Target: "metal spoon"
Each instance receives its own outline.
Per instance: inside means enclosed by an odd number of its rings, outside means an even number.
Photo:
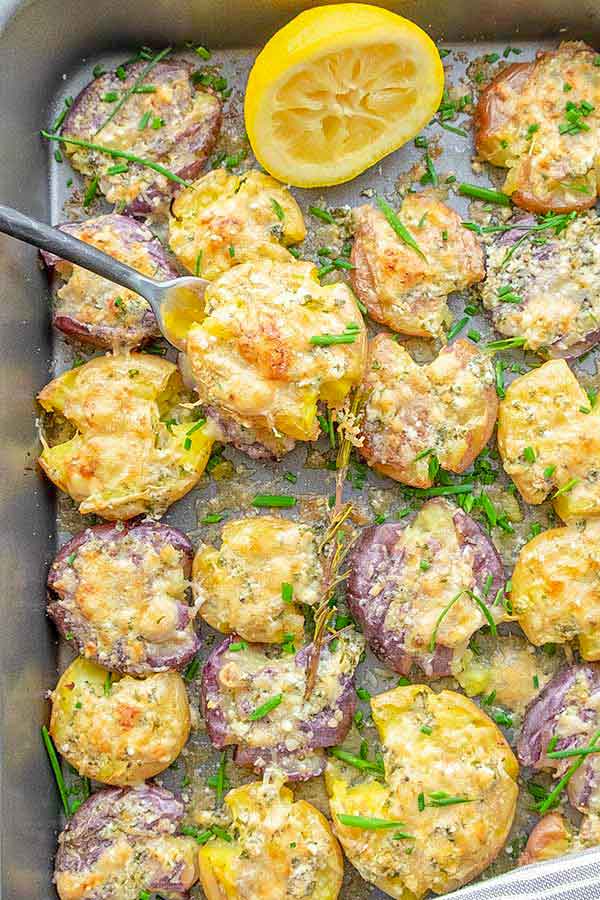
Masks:
[[[185,276],[160,282],[146,276],[83,241],[10,208],[0,204],[0,232],[54,254],[141,295],[149,303],[161,331],[167,341],[180,350],[185,350],[185,337],[192,323],[202,319],[204,291],[209,282],[197,277]]]

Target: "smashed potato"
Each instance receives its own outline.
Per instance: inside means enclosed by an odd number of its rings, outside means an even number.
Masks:
[[[266,900],[333,900],[338,897],[343,877],[343,860],[340,848],[325,817],[311,804],[303,800],[294,801],[292,792],[280,782],[253,782],[230,791],[224,800],[232,819],[230,829],[236,836],[232,842],[219,837],[200,848],[198,856],[201,883],[208,900],[244,900],[251,897]]]
[[[371,701],[373,718],[382,742],[385,777],[379,781],[331,757],[325,774],[334,829],[348,858],[365,879],[398,900],[416,900],[430,891],[440,894],[451,891],[474,878],[499,854],[510,829],[516,808],[518,764],[497,726],[471,701],[450,690],[436,694],[426,685],[410,685],[380,694]],[[343,816],[355,816],[395,823],[395,827],[367,828],[344,821]]]
[[[494,384],[494,371],[490,357],[465,340],[459,340],[442,350],[438,357],[429,365],[419,366],[411,357],[408,352],[388,335],[380,334],[372,340],[363,388],[366,399],[362,420],[360,453],[374,469],[398,481],[417,487],[429,487],[433,483],[430,473],[430,457],[434,454],[443,469],[457,473],[463,472],[473,461],[491,437],[496,418],[498,402]]]
[[[565,212],[593,207],[597,199],[600,164],[600,80],[594,49],[581,42],[565,42],[556,51],[540,52],[534,62],[511,65],[505,69],[481,92],[476,119],[476,147],[480,156],[497,166],[508,168],[508,173],[503,189],[518,206],[536,212]]]
[[[600,515],[600,404],[593,405],[564,360],[551,360],[513,381],[500,404],[498,424],[498,446],[505,470],[515,483],[524,500],[534,505],[542,503],[551,492],[555,510],[564,522]]]
[[[428,194],[408,194],[403,203],[399,216],[418,244],[425,258],[401,240],[382,212],[366,205],[354,210],[355,238],[352,254],[353,271],[352,276],[354,290],[375,320],[401,333],[426,337],[438,337],[452,318],[446,303],[448,294],[480,281],[485,275],[483,252],[477,235],[463,227],[460,217],[446,205]]]
[[[321,583],[321,567],[313,532],[305,525],[275,516],[261,516],[230,521],[222,528],[220,549],[202,543],[195,555],[192,574],[194,594],[201,616],[213,627],[225,633],[235,632],[247,641],[272,643],[282,641],[287,634],[300,641],[304,633],[304,619],[299,604],[314,605],[319,599]]]
[[[58,750],[80,774],[113,785],[122,786],[139,784],[163,771],[176,759],[186,742],[190,732],[190,713],[185,685],[180,675],[174,672],[153,674],[144,679],[137,679],[130,676],[118,677],[92,662],[78,656],[64,672],[52,694],[51,734]]]
[[[216,169],[203,176],[181,192],[172,204],[169,222],[169,244],[178,259],[191,273],[212,280],[232,267],[262,256],[289,262],[290,257],[285,247],[303,240],[306,234],[302,213],[294,198],[286,188],[270,176],[254,170],[240,175],[231,174],[224,169]]]
[[[202,402],[215,406],[246,428],[252,429],[263,444],[272,445],[282,435],[301,440],[313,440],[318,437],[317,406],[319,400],[334,409],[342,406],[350,390],[362,377],[366,353],[366,333],[363,320],[350,289],[343,283],[320,285],[315,267],[307,262],[262,260],[234,267],[209,286],[205,295],[205,319],[188,332],[187,353],[198,394]]]
[[[600,660],[600,520],[586,520],[574,527],[552,529],[536,536],[521,549],[512,577],[511,601],[518,620],[529,641],[538,646],[547,643],[563,643],[578,638],[582,657],[587,660]]]
[[[127,519],[142,513],[162,514],[171,503],[188,492],[198,481],[208,460],[213,441],[210,431],[191,420],[189,411],[179,405],[186,397],[180,374],[172,363],[156,356],[136,353],[130,355],[97,357],[80,367],[68,370],[48,384],[37,397],[44,410],[62,416],[76,431],[69,440],[49,446],[45,443],[39,462],[48,477],[75,500],[81,514],[94,513],[110,520]]]

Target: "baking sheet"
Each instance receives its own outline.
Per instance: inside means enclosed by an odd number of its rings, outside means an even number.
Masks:
[[[279,463],[254,462],[229,447],[222,452],[223,463],[210,475],[205,475],[195,489],[167,512],[163,520],[188,532],[194,543],[218,540],[220,525],[202,526],[199,521],[208,513],[223,512],[227,519],[258,512],[249,505],[255,493],[292,493],[299,499],[296,508],[282,515],[309,518],[323,513],[327,499],[334,491],[335,473],[325,466],[334,458],[325,438],[317,443],[300,444]],[[319,246],[341,246],[345,229],[335,229],[307,213],[312,204],[340,211],[369,201],[376,193],[399,205],[398,187],[412,186],[421,191],[424,151],[410,143],[352,182],[328,189],[292,190],[304,212],[309,235],[300,249],[303,257],[317,261],[316,251]],[[472,163],[473,145],[468,111],[449,123],[467,129],[468,139],[433,125],[424,130],[439,178],[441,196],[466,219],[479,220],[487,214],[481,205],[457,196],[454,186],[462,181],[486,185],[500,186],[503,174]],[[197,710],[199,679],[189,685],[191,703],[197,717],[190,741],[178,761],[155,781],[181,792],[187,803],[191,821],[202,823],[213,813],[214,791],[206,787],[206,778],[216,771],[219,755],[211,749]],[[537,49],[556,45],[556,41],[532,44],[511,41],[511,51],[505,56],[507,43],[441,44],[449,53],[444,59],[447,87],[458,95],[475,94],[478,86],[472,79],[480,70],[486,77],[504,63],[531,60]],[[248,154],[236,171],[251,167],[253,162],[243,128],[243,95],[246,78],[256,50],[214,51],[211,61],[228,80],[234,91],[225,107],[223,132],[212,158],[221,150],[232,153],[244,150]],[[417,504],[402,485],[364,471],[365,467],[352,463],[345,498],[353,502],[366,523],[383,514],[393,520],[396,511]],[[85,187],[67,163],[56,163],[52,145],[49,149],[51,223],[82,217],[80,203]],[[533,521],[545,529],[555,521],[550,504],[529,508],[518,502],[522,520],[513,522],[514,536],[494,527],[492,537],[510,573],[515,553],[526,540]],[[116,66],[128,54],[120,53],[84,59],[56,85],[56,93],[48,124],[60,112],[66,96],[75,96],[90,79],[93,67],[100,62],[105,69]],[[530,814],[531,799],[524,787],[515,824],[504,849],[482,878],[512,868],[535,817]],[[358,671],[357,684],[374,694],[393,687],[398,679],[369,653]],[[57,547],[66,541],[71,534],[96,520],[92,517],[81,519],[70,499],[61,494],[57,499]],[[49,378],[91,356],[84,347],[68,344],[57,331],[53,336],[54,353]],[[386,896],[364,882],[347,862],[342,900]],[[597,350],[572,365],[583,386],[600,388]],[[492,484],[483,484],[475,478],[477,488],[484,487],[497,505],[508,501],[505,496],[509,480],[503,475],[500,462],[492,455],[490,461],[498,479]],[[294,787],[294,792],[328,812],[321,778]],[[400,340],[420,363],[434,358],[440,346],[418,339]],[[347,744],[356,747],[363,736],[375,747],[376,733],[368,719],[368,703],[360,702],[367,723],[360,734],[354,727]],[[485,315],[472,316],[469,326],[481,334],[481,342],[498,337]],[[449,304],[457,320],[477,292],[475,288],[452,296]],[[200,621],[203,640],[202,659],[223,637]],[[227,774],[231,787],[257,777],[228,763]],[[540,364],[536,356],[519,352],[502,356],[518,365]],[[549,671],[564,660],[560,648],[551,665],[541,649],[536,651],[540,668]],[[494,640],[487,636],[476,638],[478,652],[489,653]],[[61,671],[72,656],[66,643],[59,654]],[[435,689],[458,686],[452,679],[432,682]],[[500,55],[500,64],[490,65],[482,58],[492,52]],[[98,203],[87,212],[94,216],[109,210]],[[517,627],[500,626],[501,641]],[[299,477],[295,485],[283,476],[290,471]],[[514,729],[503,729],[514,746]],[[161,223],[148,223],[160,235]],[[517,374],[506,372],[507,383]],[[175,352],[169,349],[167,357],[175,360]],[[204,896],[197,887],[192,896]],[[456,183],[445,184],[454,175]]]

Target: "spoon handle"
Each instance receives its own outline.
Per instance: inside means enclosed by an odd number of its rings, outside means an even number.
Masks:
[[[47,225],[12,208],[0,205],[0,232],[54,254],[70,262],[80,266],[144,296],[151,303],[154,299],[158,283],[92,246],[58,229]]]

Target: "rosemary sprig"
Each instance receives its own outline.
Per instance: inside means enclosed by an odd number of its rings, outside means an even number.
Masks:
[[[141,73],[131,86],[124,94],[112,110],[110,114],[94,133],[94,137],[109,124],[127,100],[144,81],[149,72],[164,58],[170,53],[172,48],[169,46],[162,51],[145,66]]]

